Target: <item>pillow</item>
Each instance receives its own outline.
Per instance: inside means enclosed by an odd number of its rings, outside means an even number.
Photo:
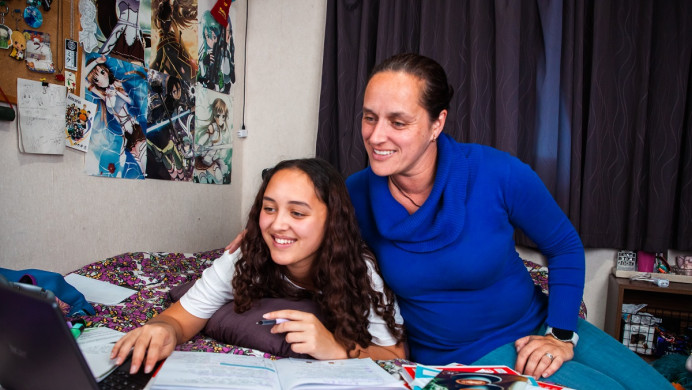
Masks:
[[[285,341],[285,334],[274,334],[270,333],[271,326],[258,325],[257,321],[261,320],[264,313],[285,309],[297,310],[312,313],[324,323],[324,319],[320,312],[318,305],[310,299],[295,300],[284,298],[264,298],[254,303],[253,307],[244,313],[235,313],[232,301],[227,303],[214,313],[203,329],[203,333],[219,341],[230,344],[259,350],[274,355],[282,357],[311,358],[309,355],[297,353],[291,350],[290,344]],[[172,288],[169,292],[170,298],[176,302],[191,287],[194,280]]]
[[[197,280],[192,280],[173,287],[169,290],[168,295],[172,302],[178,301],[194,284]]]

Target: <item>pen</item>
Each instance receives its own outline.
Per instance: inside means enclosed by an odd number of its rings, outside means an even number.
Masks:
[[[260,325],[272,325],[279,324],[285,322],[290,321],[290,320],[282,318],[278,318],[280,319],[268,320],[263,320],[257,321],[257,324]]]

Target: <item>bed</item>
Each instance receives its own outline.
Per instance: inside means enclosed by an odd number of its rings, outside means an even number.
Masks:
[[[125,253],[89,264],[74,271],[77,274],[133,289],[137,292],[117,305],[108,305],[93,304],[96,314],[82,317],[88,327],[105,326],[119,331],[126,332],[138,327],[163,310],[171,303],[168,293],[171,288],[198,279],[203,270],[212,264],[223,252],[223,248],[194,253],[142,252]],[[199,334],[184,344],[177,346],[176,350],[187,351],[198,351],[257,356],[273,359],[282,358],[263,351],[220,342],[203,334]],[[531,262],[523,260],[535,283],[547,293],[547,268]],[[402,364],[412,363],[404,359],[376,361],[380,366],[391,374],[397,377]],[[586,319],[586,307],[582,302],[580,316]]]

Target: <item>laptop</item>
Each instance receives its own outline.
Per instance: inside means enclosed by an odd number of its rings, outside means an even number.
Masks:
[[[117,378],[136,383],[134,388],[143,389],[153,374],[140,373],[129,375],[129,360],[124,363],[101,382],[97,383],[71,332],[52,292],[33,285],[9,282],[0,274],[0,388],[6,390],[41,389],[71,390],[78,389],[105,389]]]

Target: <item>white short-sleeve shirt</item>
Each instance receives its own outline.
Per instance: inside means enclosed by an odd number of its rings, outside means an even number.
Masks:
[[[205,319],[210,318],[219,308],[233,299],[233,289],[231,283],[235,270],[235,263],[240,257],[240,248],[231,254],[227,251],[220,257],[214,261],[213,265],[203,271],[202,276],[181,298],[180,302],[184,309],[194,316]],[[389,331],[383,318],[375,313],[374,309],[370,310],[368,331],[372,336],[372,342],[377,345],[386,346],[397,344],[396,338]],[[379,292],[383,292],[383,282],[379,274],[374,271],[372,260],[366,259],[373,289]],[[400,314],[398,306],[394,301],[395,315],[395,322],[403,325],[403,319]]]

